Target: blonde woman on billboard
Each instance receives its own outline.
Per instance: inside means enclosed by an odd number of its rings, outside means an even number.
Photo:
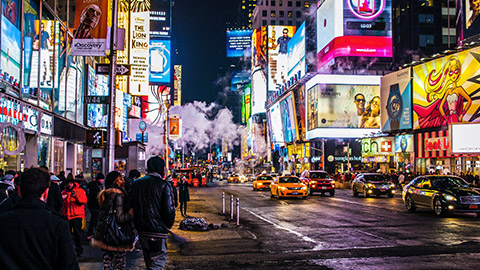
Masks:
[[[432,70],[425,79],[425,90],[427,94],[426,100],[432,103],[425,107],[413,104],[413,107],[419,118],[419,124],[421,128],[445,126],[451,123],[463,122],[463,118],[473,102],[471,98],[462,86],[458,86],[457,83],[461,76],[461,64],[458,58],[454,56],[448,59],[440,71]],[[466,106],[464,103],[466,100]]]
[[[378,96],[374,96],[370,101],[366,108],[361,121],[361,128],[379,128],[380,126],[380,97]]]
[[[468,20],[466,22],[466,29],[469,29],[470,27],[480,14],[480,0],[469,0],[469,3],[470,7],[468,12],[467,10],[467,17],[470,13],[470,16]]]

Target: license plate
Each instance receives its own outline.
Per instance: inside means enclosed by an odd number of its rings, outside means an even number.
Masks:
[[[478,209],[478,205],[469,205],[469,209]]]
[[[327,189],[327,187],[322,187],[322,189]]]
[[[292,195],[298,195],[298,192],[292,192]]]
[[[381,192],[385,192],[387,190],[385,189],[381,189]]]

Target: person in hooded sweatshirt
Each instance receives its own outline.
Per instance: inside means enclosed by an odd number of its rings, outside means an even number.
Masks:
[[[66,181],[65,188],[61,194],[64,201],[62,210],[62,214],[68,219],[74,242],[77,255],[79,258],[83,252],[83,248],[81,244],[81,234],[82,221],[85,216],[85,205],[87,202],[87,197],[85,192],[72,178]]]
[[[173,191],[171,185],[163,179],[165,163],[162,158],[156,156],[151,158],[147,162],[147,175],[134,181],[132,184],[129,196],[127,200],[127,209],[133,209],[133,217],[135,227],[138,233],[147,269],[163,269],[166,263],[167,257],[167,235],[174,223],[175,217],[175,209]]]

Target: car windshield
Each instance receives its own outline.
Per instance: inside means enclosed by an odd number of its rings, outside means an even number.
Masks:
[[[377,175],[364,175],[364,179],[368,182],[385,182],[388,180],[385,177],[385,176],[379,174]]]
[[[327,173],[321,172],[311,172],[310,174],[310,178],[315,178],[324,179],[329,178],[329,175]]]
[[[279,183],[301,183],[301,182],[298,178],[294,177],[282,177],[280,178],[279,179]]]
[[[455,188],[468,187],[469,184],[462,179],[461,178],[451,177],[440,177],[436,178],[431,178],[432,187],[441,189],[448,188]]]
[[[274,179],[270,176],[260,176],[259,175],[258,180],[271,180]]]

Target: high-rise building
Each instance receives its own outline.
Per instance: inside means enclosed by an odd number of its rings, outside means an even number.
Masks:
[[[239,13],[238,20],[237,25],[238,23],[238,28],[245,29],[251,29],[252,27],[252,18],[253,12],[257,3],[257,0],[241,0],[241,2],[239,8]]]
[[[310,15],[310,5],[316,3],[316,1],[297,1],[259,0],[252,15],[252,25],[253,29],[263,26],[270,25],[286,25],[299,27],[305,20],[305,17]]]

